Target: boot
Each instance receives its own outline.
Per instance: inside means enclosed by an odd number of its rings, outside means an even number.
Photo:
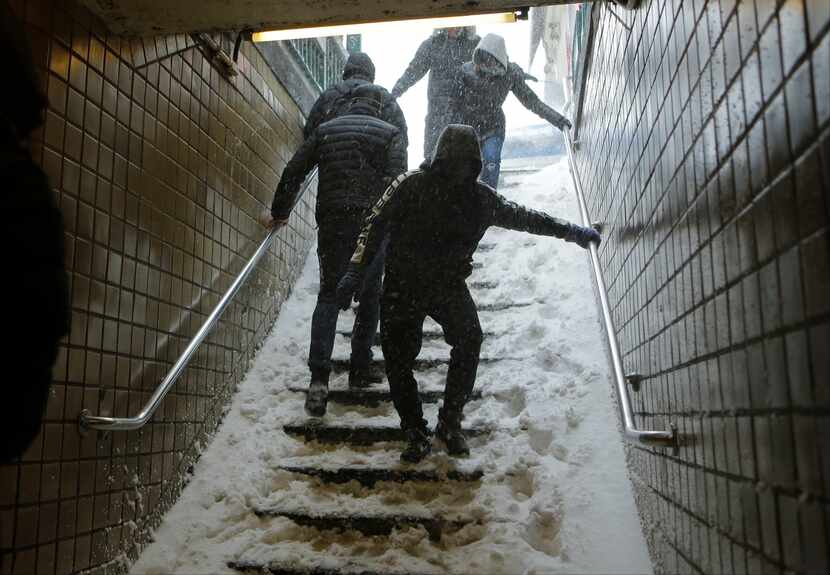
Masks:
[[[417,463],[424,459],[431,451],[431,443],[430,438],[425,429],[418,427],[414,427],[405,430],[407,445],[400,456],[401,461],[405,463]]]
[[[305,403],[305,410],[307,414],[313,417],[321,417],[325,415],[327,406],[328,388],[328,381],[312,377],[312,380],[309,386]]]
[[[469,455],[470,451],[465,437],[461,429],[461,411],[442,408],[439,414],[438,422],[435,431],[436,438],[443,442],[449,455],[459,457],[465,457]]]
[[[385,374],[382,369],[370,364],[370,365],[360,367],[352,365],[350,368],[348,384],[350,388],[364,388],[373,384],[382,383]]]

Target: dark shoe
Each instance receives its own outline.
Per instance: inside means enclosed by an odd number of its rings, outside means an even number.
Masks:
[[[348,386],[351,388],[362,388],[367,387],[373,384],[382,383],[385,373],[379,368],[372,365],[364,367],[350,367]]]
[[[315,417],[321,417],[325,415],[327,406],[328,388],[327,383],[319,380],[312,380],[307,393],[307,397],[305,403],[305,409],[308,415]]]
[[[461,429],[459,417],[451,421],[445,421],[439,417],[435,432],[436,438],[442,441],[446,448],[447,453],[452,456],[463,457],[468,456],[470,452],[466,439]]]
[[[401,461],[407,463],[417,463],[423,460],[431,451],[431,442],[426,430],[419,428],[411,428],[405,430],[407,445],[400,456]]]

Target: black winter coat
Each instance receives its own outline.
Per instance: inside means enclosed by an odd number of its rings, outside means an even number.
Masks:
[[[271,211],[274,219],[286,219],[299,197],[299,193],[305,176],[317,165],[319,169],[317,200],[317,216],[345,210],[363,210],[372,206],[389,183],[406,168],[406,145],[399,129],[391,124],[370,115],[350,113],[321,124],[297,151],[285,167],[273,200]]]
[[[436,286],[466,278],[472,271],[472,257],[486,230],[493,226],[568,239],[573,227],[566,221],[524,207],[507,200],[485,184],[474,180],[478,170],[471,172],[469,185],[461,189],[451,189],[433,167],[440,161],[456,166],[461,158],[479,160],[480,154],[475,134],[467,126],[449,126],[439,140],[434,158],[424,163],[421,169],[403,174],[396,178],[375,205],[366,220],[351,261],[359,269],[371,262],[383,237],[388,233],[389,239],[385,262],[385,272],[390,281],[422,286]]]
[[[370,84],[370,80],[360,77],[352,77],[329,88],[316,100],[307,118],[303,131],[303,139],[308,139],[319,126],[324,123],[346,113],[351,102],[351,95],[355,88],[362,85]],[[393,125],[399,129],[405,148],[408,142],[406,119],[402,111],[395,100],[388,92],[384,90],[384,99],[381,114],[381,119]]]
[[[560,127],[564,117],[539,99],[525,81],[526,76],[521,67],[514,63],[510,63],[505,74],[494,76],[480,76],[475,73],[473,63],[468,61],[458,71],[455,77],[456,87],[453,92],[454,96],[450,106],[450,117],[452,123],[472,125],[481,139],[496,135],[504,137],[506,120],[502,107],[509,92],[513,92],[519,101],[529,110],[535,113],[555,126]]]
[[[9,338],[3,348],[2,363],[4,367],[1,389],[7,406],[0,424],[0,463],[19,456],[37,435],[49,395],[52,367],[58,355],[60,338],[69,331],[70,313],[69,285],[64,266],[64,232],[62,216],[55,203],[54,195],[43,172],[12,137],[0,145],[0,168],[4,190],[4,209],[7,215],[0,236],[0,241],[5,248],[4,265],[9,275],[2,291],[5,301],[9,303],[4,312],[4,324]]]

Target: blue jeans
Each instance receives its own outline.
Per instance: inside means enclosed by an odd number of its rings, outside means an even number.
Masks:
[[[357,237],[363,224],[362,212],[359,217],[327,218],[319,222],[317,251],[320,270],[320,286],[316,305],[312,318],[310,347],[308,364],[313,376],[327,379],[330,372],[339,308],[335,301],[336,286],[345,272],[353,252]],[[360,367],[367,366],[372,360],[372,347],[377,329],[379,312],[379,300],[386,244],[385,240],[374,259],[366,270],[359,298],[360,303],[356,315],[351,342],[351,364]]]
[[[479,179],[493,188],[497,189],[499,179],[502,149],[504,141],[504,136],[500,135],[495,135],[487,137],[480,141],[481,152],[482,156],[482,170]]]

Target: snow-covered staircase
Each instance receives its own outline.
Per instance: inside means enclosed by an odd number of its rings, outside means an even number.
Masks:
[[[467,469],[450,467],[442,470],[399,464],[395,457],[403,447],[404,435],[401,427],[373,424],[370,416],[363,425],[341,425],[312,418],[303,423],[286,425],[282,428],[288,434],[316,444],[333,444],[352,447],[373,446],[389,450],[393,456],[389,461],[392,465],[383,467],[327,466],[324,457],[312,456],[288,465],[280,465],[278,469],[296,476],[298,480],[310,481],[329,486],[341,486],[356,483],[366,490],[382,490],[395,489],[395,484],[448,482],[478,484],[485,472],[477,468]],[[447,518],[432,514],[397,513],[392,505],[388,512],[344,513],[335,510],[297,510],[283,504],[255,509],[256,515],[262,518],[276,517],[289,520],[301,526],[338,533],[356,532],[369,537],[387,536],[398,529],[423,528],[433,543],[440,544],[444,533],[453,533],[479,521],[477,517]],[[329,397],[329,405],[375,408],[384,403],[392,403],[387,381],[369,388],[355,389],[343,386],[349,367],[348,360],[335,358],[333,362],[333,380]],[[281,573],[288,575],[308,575],[370,573],[362,568],[356,571],[348,564],[335,568],[319,567],[319,561],[303,565],[284,564],[278,561],[258,562],[233,560],[228,563],[229,567],[242,572]],[[416,379],[422,379],[423,372],[448,365],[449,356],[437,358],[422,358],[415,362]],[[534,302],[478,304],[478,311],[495,311],[530,305]],[[495,289],[497,282],[471,281],[469,285],[475,299],[480,299],[484,291]],[[421,400],[426,404],[441,403],[444,390],[420,390]],[[485,427],[463,427],[469,440],[486,437],[492,430]],[[425,332],[425,341],[443,339],[442,331],[433,329]],[[481,357],[480,366],[503,361],[501,357]],[[481,243],[479,252],[490,252],[496,247],[493,243]],[[383,368],[380,350],[376,349],[375,366]],[[479,389],[470,396],[473,401],[483,398]],[[351,335],[350,331],[341,329],[340,333],[347,342]],[[307,387],[291,388],[304,395]],[[497,336],[501,334],[489,332],[485,336]],[[381,342],[379,333],[376,337],[376,346]],[[481,269],[480,261],[473,268]]]
[[[327,415],[320,419],[308,418],[302,410],[309,378],[306,364],[311,314],[317,291],[314,254],[231,405],[225,422],[198,464],[192,480],[133,570],[137,573],[265,573],[295,575],[498,573],[647,573],[650,569],[628,482],[607,379],[607,369],[585,255],[571,244],[492,228],[479,247],[468,283],[478,307],[484,337],[476,387],[464,415],[471,451],[470,458],[451,458],[436,444],[432,454],[416,466],[399,462],[403,437],[386,382],[359,390],[348,389],[347,376],[352,313],[340,314]],[[576,218],[565,163],[541,174],[505,173],[502,192],[510,199],[567,218]],[[427,318],[416,374],[427,420],[434,429],[450,356],[439,325]],[[376,358],[383,363],[377,336]]]

